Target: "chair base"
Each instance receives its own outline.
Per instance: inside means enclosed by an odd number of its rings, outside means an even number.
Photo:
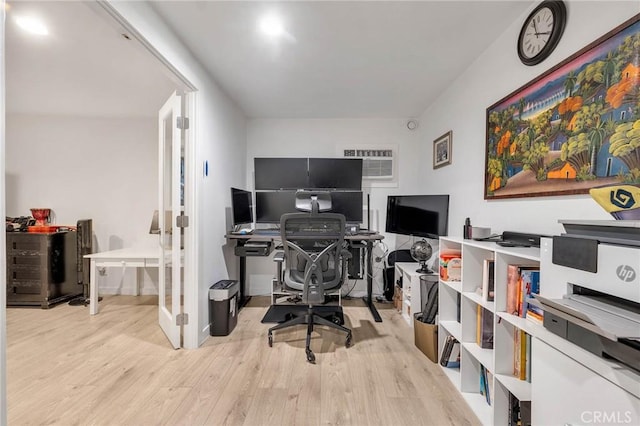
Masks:
[[[313,331],[315,325],[322,325],[342,331],[347,333],[345,344],[345,347],[350,347],[352,342],[352,335],[351,330],[335,322],[330,321],[326,319],[314,312],[313,307],[309,306],[307,313],[303,315],[297,316],[287,321],[270,328],[268,331],[268,343],[271,348],[273,344],[273,331],[279,330],[298,325],[307,324],[307,330],[305,350],[308,362],[315,363],[315,356],[310,348],[311,334]]]

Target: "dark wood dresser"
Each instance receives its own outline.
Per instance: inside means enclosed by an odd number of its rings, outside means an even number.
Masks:
[[[7,251],[7,289],[6,294],[7,306],[39,306],[43,308],[48,308],[53,305],[65,301],[82,294],[83,288],[78,282],[77,251],[77,233],[73,231],[49,233],[6,232]]]

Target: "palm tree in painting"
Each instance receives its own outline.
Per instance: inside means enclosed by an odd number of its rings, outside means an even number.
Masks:
[[[589,147],[591,156],[590,161],[590,166],[589,173],[595,177],[597,170],[597,157],[607,133],[606,130],[605,122],[601,120],[599,115],[595,126],[589,130],[588,137],[590,145]]]
[[[519,121],[520,120],[522,120],[522,115],[524,110],[525,104],[525,100],[524,98],[520,98],[518,104]]]
[[[565,91],[568,95],[568,97],[572,97],[573,95],[577,81],[577,77],[575,73],[575,71],[571,70],[568,74],[565,80],[564,85]]]
[[[606,57],[604,61],[604,66],[602,70],[606,89],[610,86],[612,78],[615,72],[615,60],[613,52],[609,52]]]

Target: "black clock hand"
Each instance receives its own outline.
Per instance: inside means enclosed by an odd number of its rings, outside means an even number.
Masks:
[[[539,34],[537,27],[535,20],[535,17],[534,20],[532,22],[533,24],[536,37],[537,39]]]

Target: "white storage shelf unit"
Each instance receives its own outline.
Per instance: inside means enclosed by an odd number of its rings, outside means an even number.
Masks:
[[[395,277],[396,283],[401,277],[402,281],[402,299],[401,312],[403,317],[408,324],[413,327],[413,314],[421,311],[421,296],[420,277],[425,274],[417,271],[420,267],[419,263],[407,262],[397,262],[395,265]]]
[[[462,257],[462,268],[461,281],[448,282],[440,280],[439,287],[439,329],[438,338],[440,355],[447,335],[452,335],[461,343],[460,358],[460,369],[441,367],[445,373],[462,395],[482,423],[499,425],[508,424],[509,400],[509,392],[522,401],[531,401],[531,383],[513,377],[513,361],[514,335],[518,329],[523,329],[528,333],[533,335],[531,328],[542,327],[518,317],[506,313],[507,265],[512,264],[539,266],[540,257],[538,248],[505,248],[491,242],[481,242],[450,237],[441,237],[440,242],[440,250],[460,250]],[[494,332],[493,349],[483,349],[476,343],[477,309],[479,305],[486,309],[493,316]],[[476,290],[481,287],[483,274],[484,259],[493,259],[495,263],[495,301],[486,301]],[[493,375],[491,387],[493,391],[491,406],[487,402],[484,395],[480,394],[480,379],[481,365]]]
[[[541,238],[541,248],[507,248],[491,243],[445,237],[440,239],[440,250],[454,249],[462,252],[462,273],[460,282],[439,281],[439,328],[438,332],[439,354],[448,335],[453,335],[461,344],[460,369],[441,367],[484,425],[509,425],[509,392],[521,401],[531,401],[531,419],[533,424],[596,424],[598,418],[614,419],[621,424],[639,424],[640,414],[640,374],[613,361],[599,357],[548,331],[542,326],[506,312],[507,265],[511,264],[540,266],[540,294],[551,299],[560,299],[567,292],[567,283],[558,278],[557,267],[552,262],[552,242],[550,238]],[[531,335],[531,383],[513,376],[514,336],[520,329]],[[476,343],[476,311],[478,304],[486,308],[494,315],[494,336],[493,349],[482,349]],[[474,291],[481,283],[483,259],[493,257],[495,261],[495,302],[487,302]],[[480,365],[492,372],[493,390],[492,405],[488,404],[479,390]],[[457,303],[460,295],[460,319],[458,322]]]

